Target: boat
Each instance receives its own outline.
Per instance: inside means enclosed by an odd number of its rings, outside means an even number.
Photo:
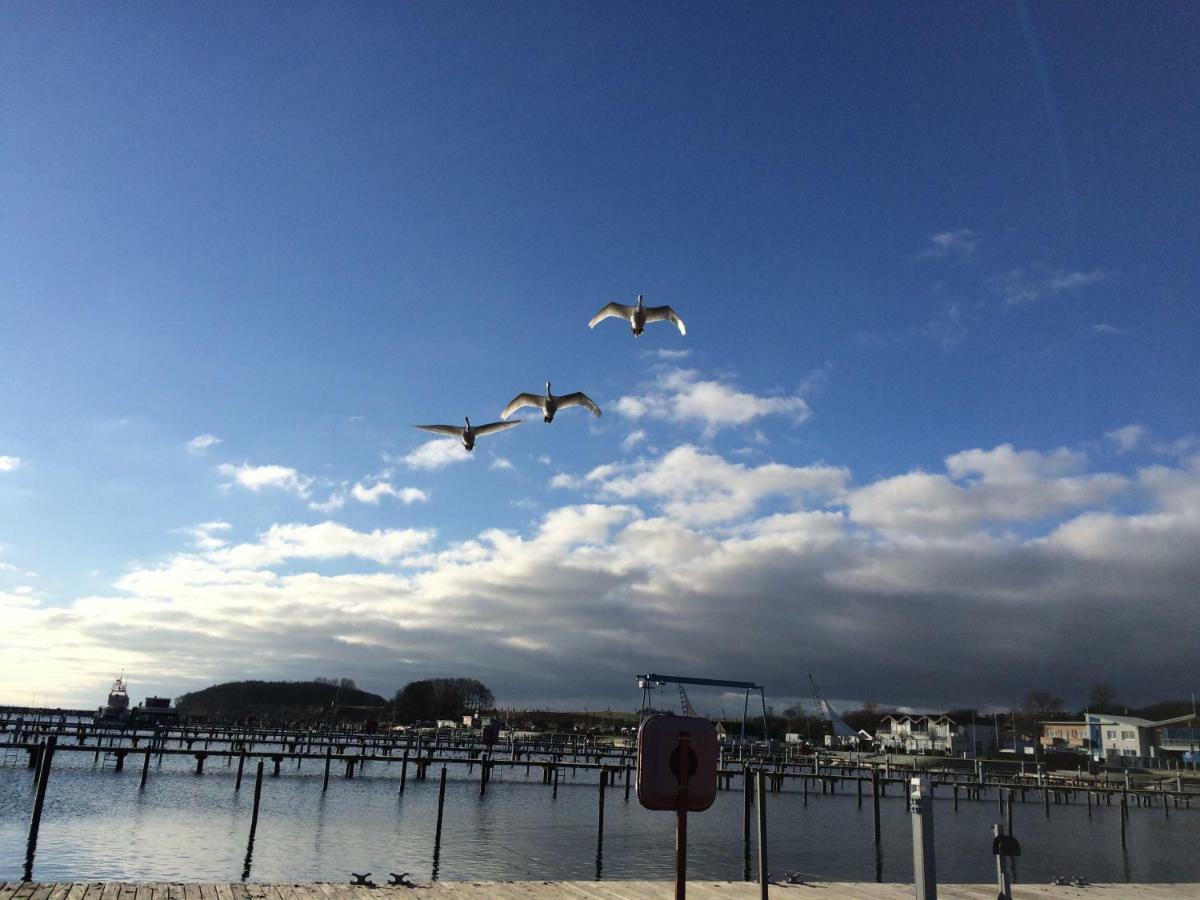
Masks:
[[[97,720],[107,722],[123,722],[128,720],[129,714],[129,698],[122,672],[115,680],[109,693],[106,706],[98,711]]]

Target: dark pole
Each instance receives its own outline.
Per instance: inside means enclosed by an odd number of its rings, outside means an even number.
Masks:
[[[247,849],[241,881],[247,881],[250,875],[253,847],[258,819],[264,768],[264,761],[260,760],[257,766],[252,815],[248,839]]]
[[[23,881],[28,882],[32,880],[32,871],[40,824],[53,756],[57,740],[56,735],[51,735],[41,750],[42,755],[39,767],[33,812],[31,817]]]
[[[405,788],[408,760],[408,749],[406,748],[403,753],[402,758],[402,762],[401,775],[399,789],[399,794],[403,795]]]
[[[756,772],[756,789],[758,804],[757,816],[758,824],[758,860],[760,891],[761,900],[768,900],[768,871],[766,806],[765,785],[765,773],[761,769]]]
[[[327,743],[326,750],[326,755],[323,780],[322,793],[326,792],[328,787],[331,763],[332,745]]]
[[[743,764],[744,795],[743,812],[743,839],[744,861],[744,881],[750,881],[750,844],[751,798],[753,788],[750,778],[749,766]]]
[[[881,833],[880,828],[880,808],[879,800],[880,798],[878,770],[872,770],[871,776],[872,786],[873,823],[874,843],[879,846]]]
[[[442,832],[443,816],[443,811],[446,787],[447,773],[447,768],[444,764],[441,769],[438,800],[438,806],[435,837],[435,844],[440,847],[440,841]]]
[[[146,750],[141,774],[140,785],[139,784],[140,789],[144,789],[147,781],[149,767],[150,767],[151,754],[152,750],[150,745]]]
[[[235,792],[240,791],[243,775],[246,753],[243,749],[239,755],[239,761],[236,775],[235,786]]]

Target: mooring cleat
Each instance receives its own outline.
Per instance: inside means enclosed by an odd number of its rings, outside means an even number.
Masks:
[[[1070,883],[1075,886],[1087,886],[1089,883],[1086,878],[1076,874]]]
[[[351,872],[353,880],[350,885],[359,886],[365,886],[371,888],[375,888],[377,885],[373,882],[369,880],[371,873],[360,874]]]
[[[410,872],[398,873],[389,873],[391,877],[388,885],[395,886],[402,886],[408,888],[415,888],[418,886],[408,879]]]

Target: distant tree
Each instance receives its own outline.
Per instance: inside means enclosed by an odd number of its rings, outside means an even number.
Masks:
[[[344,677],[337,681],[337,686],[342,689],[351,690],[356,690],[357,688],[354,679]]]
[[[1036,690],[1030,692],[1026,698],[1023,710],[1029,715],[1044,718],[1063,711],[1063,700],[1044,690]]]
[[[1112,685],[1107,683],[1099,683],[1093,686],[1088,696],[1088,709],[1094,712],[1112,712],[1116,706],[1116,692]]]
[[[493,693],[482,683],[474,679],[460,678],[437,678],[410,682],[397,692],[393,700],[397,720],[404,721],[435,720],[441,718],[451,718],[479,710],[492,708],[495,702]]]

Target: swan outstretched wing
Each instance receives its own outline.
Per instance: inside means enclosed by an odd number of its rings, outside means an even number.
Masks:
[[[632,307],[620,304],[615,302],[611,302],[604,307],[593,317],[589,323],[589,328],[593,328],[600,322],[609,317],[619,317],[624,319],[628,319],[633,311]]]
[[[558,407],[563,408],[575,406],[583,406],[589,410],[598,417],[602,415],[600,408],[585,394],[581,392],[576,392],[558,397]]]
[[[483,425],[473,429],[476,435],[480,436],[502,431],[515,427],[525,420],[519,419],[506,422],[496,422]]]
[[[645,307],[646,322],[668,321],[675,325],[679,330],[682,335],[686,335],[686,329],[683,321],[670,306],[663,306],[659,307]]]
[[[539,395],[528,393],[522,393],[514,397],[504,409],[501,414],[501,419],[506,419],[517,410],[526,406],[533,406],[538,408],[542,408],[544,398]]]
[[[461,437],[463,433],[463,427],[451,425],[433,424],[431,425],[416,425],[412,427],[429,432],[454,436]]]

